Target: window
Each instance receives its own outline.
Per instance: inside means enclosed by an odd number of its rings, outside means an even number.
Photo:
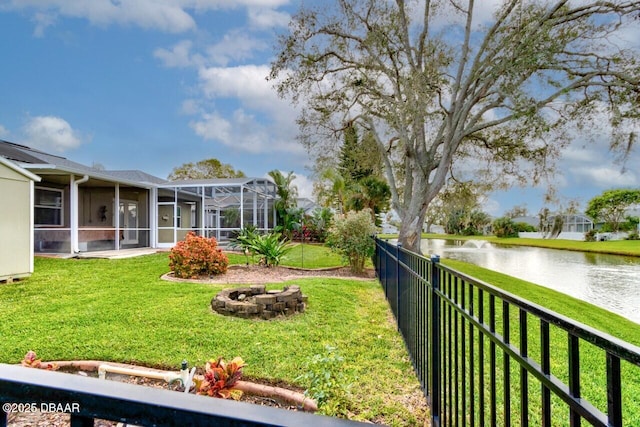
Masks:
[[[59,226],[63,225],[63,191],[58,189],[48,188],[36,187],[34,197],[34,221],[35,225],[52,225]]]
[[[181,217],[181,207],[179,206],[177,206],[176,211],[176,226],[177,228],[181,228],[181,222],[182,224]]]

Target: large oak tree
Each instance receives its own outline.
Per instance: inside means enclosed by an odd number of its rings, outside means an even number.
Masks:
[[[637,125],[640,97],[639,85],[638,46],[626,45],[619,33],[638,26],[639,1],[504,0],[490,21],[480,22],[478,15],[482,2],[470,0],[338,0],[322,2],[317,8],[303,6],[292,19],[289,33],[280,38],[278,55],[269,74],[280,95],[302,106],[299,121],[302,141],[311,149],[325,150],[332,137],[339,138],[345,125],[355,123],[374,136],[384,160],[386,178],[392,190],[392,203],[402,222],[398,238],[405,247],[419,252],[420,233],[427,208],[452,173],[452,166],[471,165],[507,182],[534,182],[553,168],[553,161],[568,140],[561,132],[570,123],[593,124],[595,115],[608,117],[612,148],[631,149],[635,137],[627,131]]]

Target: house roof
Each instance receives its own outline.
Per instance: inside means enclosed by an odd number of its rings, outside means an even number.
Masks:
[[[139,170],[108,170],[104,172],[119,178],[128,180],[133,181],[143,182],[157,184],[164,184],[169,182],[164,179],[155,176]]]
[[[154,185],[165,183],[167,181],[141,171],[109,171],[87,166],[70,160],[64,157],[50,154],[22,145],[2,140],[0,140],[0,156],[14,161],[23,168],[43,174],[49,171],[60,171],[74,174],[87,175],[91,177],[103,180],[137,185],[141,184]]]
[[[28,163],[33,164],[42,163],[42,160],[35,156],[37,152],[25,146],[17,144],[2,140],[0,140],[0,156],[15,162]]]
[[[87,166],[70,160],[64,157],[50,154],[22,145],[6,141],[0,139],[0,158],[5,158],[12,161],[22,168],[42,174],[61,172],[82,175],[87,175],[93,178],[101,180],[148,187],[186,187],[200,185],[205,185],[221,187],[230,186],[238,187],[254,182],[261,184],[274,185],[271,180],[264,178],[250,177],[215,179],[170,181],[160,178],[139,170],[105,170]]]

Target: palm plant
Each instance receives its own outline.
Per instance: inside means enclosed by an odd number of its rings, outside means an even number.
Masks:
[[[259,233],[257,229],[254,225],[248,225],[236,232],[235,237],[231,240],[230,244],[231,248],[241,251],[246,257],[246,264],[249,265],[249,254],[256,255],[252,248],[252,243],[256,237]]]
[[[296,186],[292,184],[292,183],[296,176],[292,171],[285,176],[280,170],[271,170],[268,174],[273,180],[276,186],[276,191],[278,198],[275,203],[277,218],[277,224],[283,227],[283,231],[290,237],[293,229],[293,222],[291,224],[290,211],[297,206],[297,199],[298,191]]]
[[[279,265],[282,257],[292,249],[287,240],[281,233],[275,232],[261,235],[256,234],[250,243],[249,247],[252,252],[261,256],[261,262],[267,267]]]

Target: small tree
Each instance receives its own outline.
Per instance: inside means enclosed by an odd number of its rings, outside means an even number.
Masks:
[[[336,252],[340,253],[344,259],[348,261],[352,271],[355,273],[360,273],[364,270],[364,266],[366,259],[372,256],[375,250],[375,245],[371,236],[377,231],[369,209],[365,209],[357,212],[352,211],[334,220],[334,225],[331,227],[327,241],[330,248]]]
[[[595,222],[602,221],[614,232],[619,231],[621,223],[624,222],[625,213],[630,207],[640,204],[640,189],[633,190],[628,189],[605,190],[601,195],[595,197],[590,200],[585,214],[590,217]]]

